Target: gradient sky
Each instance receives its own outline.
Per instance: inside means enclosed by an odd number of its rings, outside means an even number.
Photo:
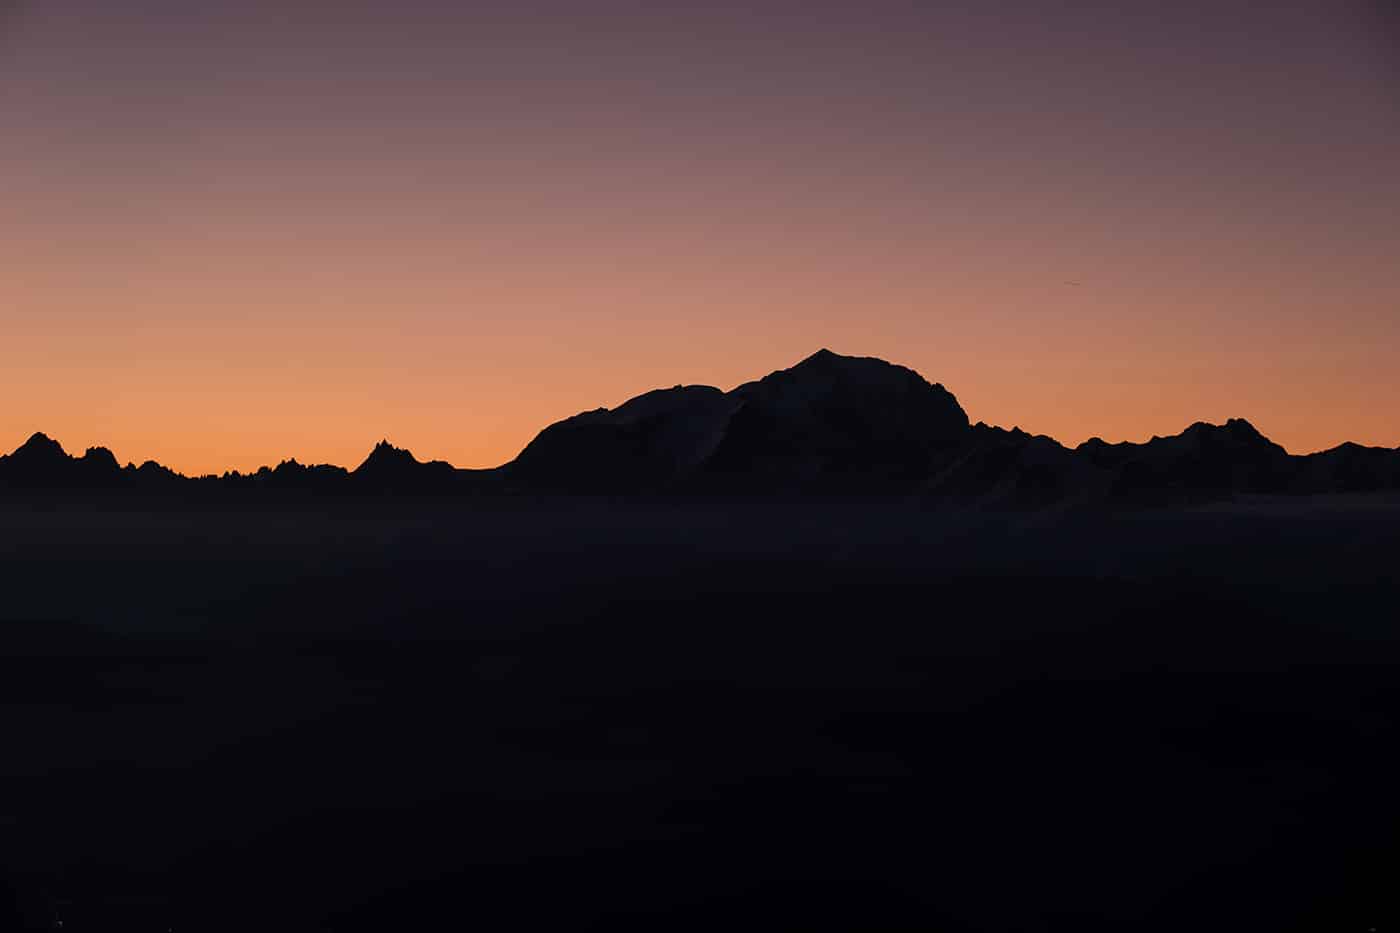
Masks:
[[[677,382],[735,386],[822,348],[902,362],[952,389],[972,418],[1077,441],[1137,439],[1241,415],[1295,453],[1355,441],[1400,445],[1400,21],[1381,2],[1145,3],[726,2],[171,0],[34,0],[0,7],[0,449],[44,429],[72,450],[105,443],[124,461],[154,458],[188,473],[248,468],[290,457],[355,465],[379,437],[465,467],[507,461],[548,421]]]

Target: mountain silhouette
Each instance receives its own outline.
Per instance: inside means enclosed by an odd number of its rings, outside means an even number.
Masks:
[[[1382,489],[1400,489],[1400,450],[1365,446],[1346,441],[1337,447],[1291,460],[1295,463],[1298,490],[1305,492],[1361,492]]]
[[[72,469],[72,459],[64,450],[60,443],[37,431],[8,458],[7,467],[14,476],[38,482],[58,477]]]
[[[605,492],[640,490],[779,492],[836,490],[874,492],[907,485],[926,475],[942,453],[964,440],[969,420],[951,393],[906,368],[875,359],[840,356],[824,349],[794,366],[727,392],[708,386],[679,386],[642,395],[615,409],[589,411],[546,428],[514,461],[502,469],[510,480],[556,488]]]
[[[1108,444],[1095,437],[1077,449],[1098,466],[1115,471],[1114,490],[1120,496],[1148,498],[1170,496],[1173,491],[1189,490],[1205,495],[1243,493],[1286,493],[1292,484],[1293,461],[1282,447],[1268,440],[1247,421],[1236,417],[1222,426],[1198,422],[1173,437],[1155,437],[1143,444]]]
[[[420,462],[408,450],[395,447],[384,439],[376,445],[368,456],[349,476],[358,488],[375,491],[407,493],[440,490],[449,490],[458,471],[445,461]]]
[[[576,415],[546,428],[503,470],[513,484],[556,491],[619,492],[660,489],[693,472],[712,457],[739,403],[715,387],[704,386],[678,386],[645,393],[612,410],[602,408]]]
[[[36,432],[22,445],[7,457],[0,457],[0,481],[10,488],[29,489],[67,489],[71,488],[100,489],[115,487],[120,481],[121,469],[111,451],[101,447],[89,448],[81,458],[75,458],[67,454],[61,444],[41,432]]]
[[[794,367],[741,386],[731,393],[739,403],[723,438],[708,465],[709,471],[725,488],[802,489],[839,489],[855,492],[874,492],[918,482],[950,451],[966,441],[970,421],[954,396],[940,384],[932,384],[912,370],[876,359],[843,357],[824,349]]]
[[[0,491],[23,494],[76,492],[227,495],[256,490],[285,495],[679,495],[914,496],[942,502],[1015,507],[1109,504],[1160,506],[1205,502],[1245,495],[1309,495],[1400,490],[1400,450],[1348,444],[1306,456],[1292,456],[1240,417],[1219,425],[1197,422],[1176,435],[1135,443],[1091,439],[1071,449],[1048,437],[971,421],[951,392],[910,369],[873,358],[842,356],[824,348],[799,363],[728,391],[700,384],[648,391],[613,409],[594,408],[547,426],[509,463],[491,470],[460,470],[443,461],[423,461],[383,439],[354,470],[288,460],[252,473],[186,478],[153,461],[122,467],[109,449],[95,446],[76,459],[45,434],[37,433],[0,462]]]

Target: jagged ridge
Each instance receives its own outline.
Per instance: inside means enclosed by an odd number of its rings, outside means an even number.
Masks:
[[[22,494],[69,492],[234,492],[252,490],[290,494],[530,494],[543,493],[709,495],[912,495],[947,501],[1035,506],[1062,503],[1180,504],[1251,494],[1293,495],[1400,490],[1400,450],[1350,444],[1307,456],[1292,456],[1241,418],[1217,426],[1198,421],[1179,434],[1138,443],[1108,443],[1096,437],[1070,450],[1049,437],[970,422],[952,392],[905,367],[872,358],[847,357],[824,349],[797,364],[726,392],[709,385],[650,390],[616,408],[587,411],[548,426],[511,462],[492,470],[460,470],[443,461],[423,462],[383,439],[356,469],[286,460],[253,473],[187,478],[151,461],[122,467],[107,448],[90,448],[80,457],[69,456],[58,442],[38,432],[8,456],[0,456],[0,489]]]

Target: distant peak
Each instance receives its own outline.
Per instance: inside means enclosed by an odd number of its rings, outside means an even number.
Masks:
[[[413,466],[419,463],[410,451],[395,446],[385,438],[375,445],[368,457],[362,462],[355,472],[401,468],[407,466]]]
[[[913,369],[876,357],[843,355],[823,348],[789,369],[779,370],[760,380],[758,384],[795,380],[828,383],[834,380],[853,380],[873,385],[878,383],[907,385],[914,383],[931,386],[941,392],[947,392],[941,384],[931,382]]]
[[[893,368],[889,363],[879,359],[848,356],[836,353],[826,348],[822,348],[787,369],[779,370],[770,376],[786,373],[805,374],[818,374],[825,378],[835,373],[850,370],[860,370],[872,365]]]
[[[796,364],[795,369],[809,368],[815,366],[830,366],[834,364],[846,363],[873,362],[888,365],[885,361],[872,358],[850,356],[837,353],[827,348],[823,347]]]
[[[24,446],[50,446],[57,447],[61,446],[58,441],[51,438],[43,432],[36,432],[27,439]]]
[[[918,375],[915,371],[905,366],[893,363],[878,357],[846,355],[837,353],[827,348],[822,348],[787,370],[780,370],[770,376],[788,373],[821,373],[824,378],[835,373],[852,373],[881,374],[879,379],[893,374]]]
[[[103,446],[87,447],[82,460],[88,463],[97,464],[113,469],[119,469],[119,464],[111,450]]]
[[[1263,439],[1263,435],[1247,420],[1243,418],[1230,418],[1223,424],[1218,424],[1202,421],[1195,422],[1182,432],[1182,436],[1194,437],[1204,435],[1218,436],[1223,435],[1245,440]]]
[[[38,454],[67,456],[60,443],[41,432],[35,432],[28,440],[15,451],[16,454]]]
[[[369,456],[369,460],[401,459],[405,457],[413,457],[407,449],[397,447],[385,438],[375,444]]]
[[[1262,436],[1252,423],[1243,418],[1231,418],[1227,420],[1226,427],[1231,429],[1238,433]]]

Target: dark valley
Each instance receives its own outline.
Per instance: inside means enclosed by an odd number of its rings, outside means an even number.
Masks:
[[[824,353],[732,391],[678,386],[555,423],[500,469],[464,472],[380,443],[355,470],[287,462],[254,474],[186,479],[154,463],[123,467],[102,448],[75,458],[41,435],[0,461],[0,717],[5,745],[0,831],[0,929],[80,930],[689,929],[1024,931],[1396,929],[1400,689],[1398,452],[1349,446],[1293,457],[1238,419],[1139,444],[1079,445],[971,423],[950,392],[897,365]]]

